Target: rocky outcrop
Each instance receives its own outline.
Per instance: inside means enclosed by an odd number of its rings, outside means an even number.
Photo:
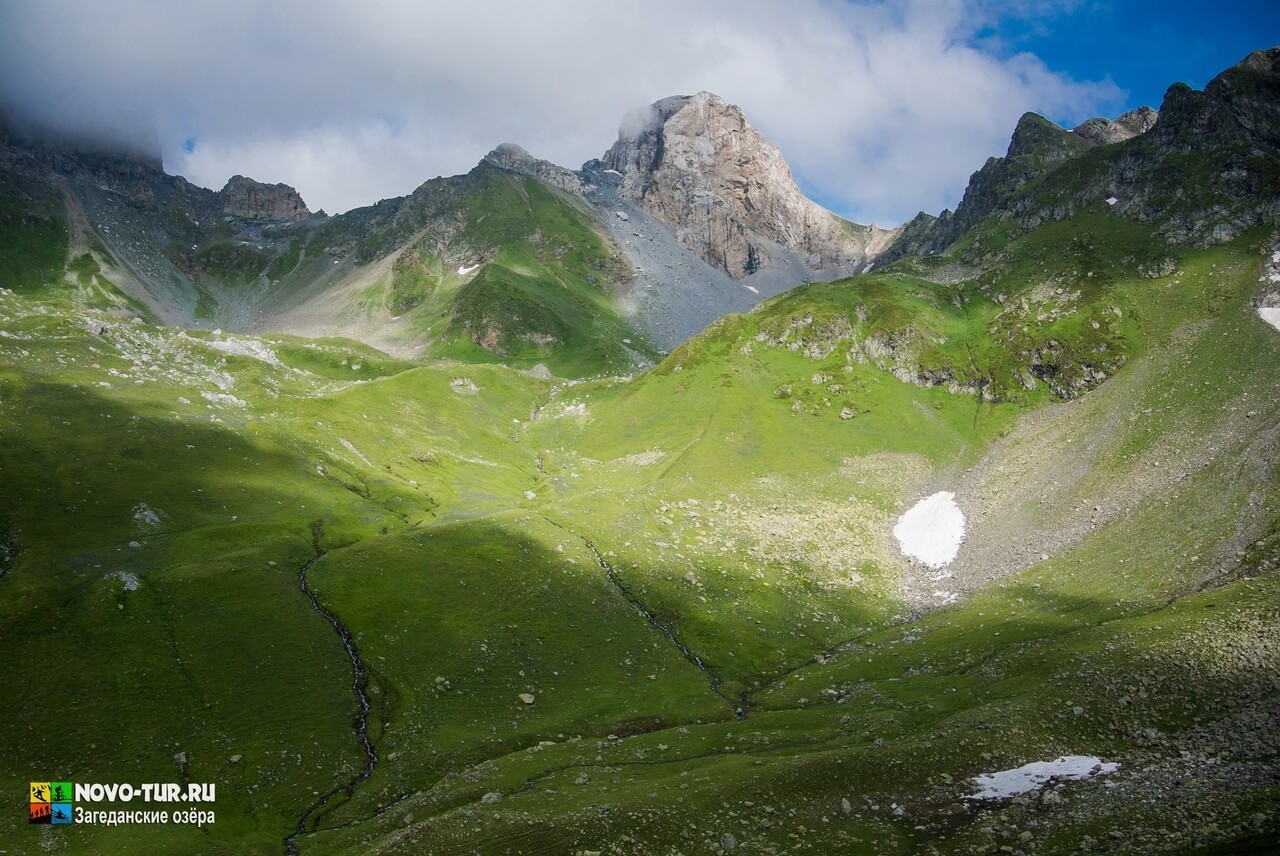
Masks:
[[[484,157],[483,161],[504,170],[533,176],[551,185],[572,193],[581,194],[587,189],[579,175],[572,171],[545,160],[534,158],[528,151],[517,145],[509,143],[502,143]]]
[[[1114,121],[1104,118],[1092,118],[1073,129],[1072,134],[1090,145],[1102,145],[1122,142],[1148,132],[1155,124],[1159,114],[1151,108],[1144,106],[1123,114]]]
[[[894,232],[848,223],[802,196],[776,145],[767,141],[751,126],[739,108],[708,92],[662,99],[625,118],[617,140],[600,161],[603,168],[619,174],[619,195],[674,229],[680,244],[738,279],[782,262],[789,254],[813,272],[857,273],[888,244]]]
[[[219,193],[223,210],[226,215],[253,221],[294,222],[306,219],[312,215],[302,198],[294,188],[284,184],[268,185],[237,174],[231,178]]]
[[[1120,115],[1114,124],[1126,133],[1125,140],[1147,132],[1155,126],[1159,115],[1157,111],[1147,106],[1143,106]]]

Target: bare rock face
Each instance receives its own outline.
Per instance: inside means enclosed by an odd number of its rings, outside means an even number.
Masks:
[[[855,273],[887,245],[897,231],[858,226],[841,219],[802,196],[777,146],[764,139],[748,122],[740,109],[709,92],[665,98],[625,118],[617,140],[603,158],[603,167],[621,174],[619,194],[675,230],[678,242],[737,279],[787,260],[788,255],[813,272]]]
[[[1157,111],[1147,106],[1143,106],[1125,113],[1118,117],[1115,124],[1129,132],[1131,138],[1147,132],[1155,125],[1159,115]]]
[[[517,145],[509,143],[502,143],[482,159],[492,165],[505,170],[536,177],[549,184],[571,193],[582,194],[586,188],[578,174],[545,160],[534,158],[528,151]]]
[[[225,214],[249,220],[268,221],[297,221],[306,219],[312,215],[302,198],[293,187],[283,184],[268,185],[237,174],[231,178],[219,193]]]
[[[1087,143],[1095,145],[1111,144],[1128,140],[1145,133],[1154,126],[1158,117],[1158,112],[1149,107],[1144,106],[1123,114],[1113,122],[1105,118],[1091,118],[1074,129],[1072,133]]]

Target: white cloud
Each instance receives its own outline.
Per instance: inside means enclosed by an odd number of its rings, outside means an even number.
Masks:
[[[125,111],[151,117],[161,135],[167,168],[216,189],[233,173],[296,185],[311,206],[335,212],[410,191],[428,177],[465,171],[498,142],[518,142],[536,155],[573,167],[607,149],[626,110],[667,95],[709,89],[742,106],[751,120],[781,146],[793,169],[835,209],[858,219],[891,222],[957,202],[969,173],[1003,149],[1017,117],[1028,108],[1076,121],[1115,106],[1119,92],[1109,83],[1081,83],[1049,69],[1031,55],[996,56],[974,35],[1002,14],[1043,15],[1044,8],[1022,9],[1023,0],[944,0],[900,4],[754,0],[617,4],[586,0],[541,4],[496,0],[456,3],[225,0],[196,4],[31,0],[6,3],[0,13],[0,98],[57,119],[90,123]],[[182,150],[188,136],[199,140],[192,154]]]

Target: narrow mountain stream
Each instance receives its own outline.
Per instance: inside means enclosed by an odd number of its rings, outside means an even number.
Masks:
[[[298,585],[309,601],[313,609],[329,623],[337,633],[352,664],[352,688],[358,704],[358,710],[353,726],[365,755],[364,767],[345,784],[336,787],[319,797],[300,817],[296,830],[285,839],[285,852],[291,856],[298,854],[296,839],[308,831],[314,831],[330,800],[341,792],[349,799],[357,787],[371,776],[377,766],[378,756],[367,729],[371,705],[368,697],[369,673],[350,632],[333,613],[320,604],[307,581],[306,574],[315,562],[323,557],[316,537],[316,556],[301,568],[298,575]]]
[[[609,581],[624,599],[641,613],[648,622],[661,633],[680,651],[684,658],[700,670],[709,681],[711,690],[732,706],[738,719],[746,719],[750,708],[749,702],[745,695],[739,699],[734,699],[722,690],[723,679],[715,670],[705,664],[699,656],[683,643],[676,633],[660,621],[648,607],[618,579],[614,569],[588,538],[578,535],[606,574]]]

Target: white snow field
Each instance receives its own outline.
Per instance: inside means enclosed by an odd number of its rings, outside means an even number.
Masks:
[[[1039,789],[1051,779],[1084,779],[1112,773],[1119,769],[1119,763],[1105,762],[1094,756],[1069,755],[1060,757],[1052,761],[1032,762],[1018,768],[978,775],[973,780],[979,789],[976,793],[969,795],[965,799],[997,799],[1015,796]]]
[[[955,500],[955,493],[943,490],[920,501],[903,515],[893,529],[893,534],[898,541],[903,554],[934,568],[940,568],[953,561],[964,539],[965,529],[965,518]]]

